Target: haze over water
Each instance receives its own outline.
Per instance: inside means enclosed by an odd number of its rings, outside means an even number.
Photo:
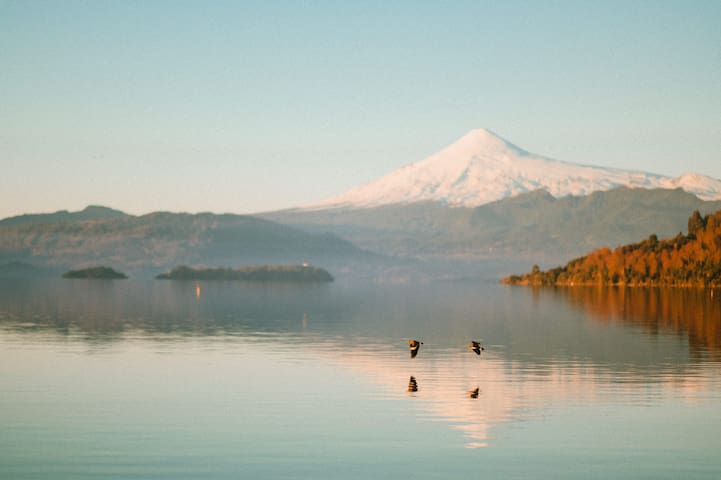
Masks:
[[[235,282],[86,281],[80,280],[0,281],[0,470],[5,478],[376,478],[380,477],[451,478],[467,475],[513,478],[718,478],[721,474],[721,292],[690,289],[538,289],[505,287],[489,283],[430,283],[418,286],[337,283],[319,285],[255,284]],[[407,342],[412,337],[423,341],[418,357],[410,359]],[[472,339],[482,340],[486,349],[480,357],[465,348]]]

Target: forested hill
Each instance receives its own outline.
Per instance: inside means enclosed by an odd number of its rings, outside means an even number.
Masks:
[[[546,191],[540,190],[472,208],[453,207],[433,202],[401,204],[359,209],[348,208],[293,210],[261,214],[265,218],[316,233],[331,232],[362,248],[382,254],[413,258],[446,257],[470,259],[482,257],[509,260],[525,259],[527,263],[558,264],[606,245],[615,246],[635,242],[653,232],[663,239],[685,229],[689,213],[698,209],[703,216],[721,209],[721,201],[706,202],[682,190],[617,188],[588,195],[556,198]]]
[[[642,242],[619,247],[614,250],[607,248],[598,249],[587,255],[571,261],[566,266],[542,271],[535,265],[531,272],[520,276],[514,275],[504,279],[502,283],[529,285],[615,285],[638,286],[721,286],[721,209],[715,213],[702,217],[698,211],[694,211],[688,221],[688,235],[679,234],[672,238],[659,241],[654,234]]]
[[[0,220],[0,227],[5,227],[27,225],[37,225],[99,220],[112,219],[116,219],[129,216],[121,211],[106,207],[90,205],[81,211],[75,212],[70,212],[66,210],[61,210],[53,213],[45,214],[28,214],[11,217]]]
[[[207,213],[195,214],[160,212],[139,216],[128,215],[105,209],[91,207],[81,212],[58,212],[54,214],[16,217],[0,223],[0,266],[27,265],[61,270],[96,265],[110,264],[133,276],[153,274],[179,264],[204,265],[289,264],[305,262],[325,265],[337,272],[351,272],[385,265],[386,259],[362,250],[334,235],[319,233],[310,234],[288,226],[246,215],[216,214]]]

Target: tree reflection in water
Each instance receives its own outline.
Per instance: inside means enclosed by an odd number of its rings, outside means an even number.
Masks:
[[[639,326],[652,335],[662,332],[688,336],[690,353],[695,356],[706,354],[717,360],[721,360],[721,294],[710,289],[688,288],[651,288],[641,287],[633,288],[611,287],[558,287],[552,289],[556,295],[571,305],[581,309],[597,321],[612,323],[617,322]]]

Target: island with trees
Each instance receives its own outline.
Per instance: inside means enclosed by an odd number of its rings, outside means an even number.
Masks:
[[[330,282],[334,280],[331,274],[326,270],[309,265],[276,265],[246,266],[235,269],[223,268],[193,268],[186,266],[180,266],[173,269],[168,273],[157,275],[155,279],[184,280],[235,280],[259,282]]]
[[[651,235],[645,240],[638,243],[620,246],[613,250],[607,247],[598,249],[585,256],[572,260],[565,265],[544,271],[534,264],[532,271],[523,275],[512,275],[501,280],[504,284],[537,286],[544,285],[570,286],[581,285],[721,287],[721,210],[703,217],[695,210],[688,221],[688,235],[680,233],[671,239],[659,240],[656,235]]]
[[[127,279],[128,277],[123,273],[106,266],[98,266],[76,270],[70,270],[62,275],[63,278],[74,279]]]

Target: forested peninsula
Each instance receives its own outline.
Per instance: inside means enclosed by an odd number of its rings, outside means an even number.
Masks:
[[[308,265],[264,265],[262,266],[249,266],[236,269],[220,268],[193,268],[185,266],[176,267],[168,273],[157,275],[156,279],[181,280],[237,280],[263,282],[333,282],[333,277],[326,270]]]
[[[671,239],[659,240],[655,234],[640,242],[618,247],[614,251],[607,247],[598,249],[585,256],[570,261],[564,266],[542,271],[535,265],[530,273],[503,278],[502,283],[506,284],[539,286],[544,285],[572,286],[577,285],[650,286],[680,286],[721,287],[721,209],[713,214],[702,217],[698,211],[694,211],[688,221],[688,235],[680,233]]]

